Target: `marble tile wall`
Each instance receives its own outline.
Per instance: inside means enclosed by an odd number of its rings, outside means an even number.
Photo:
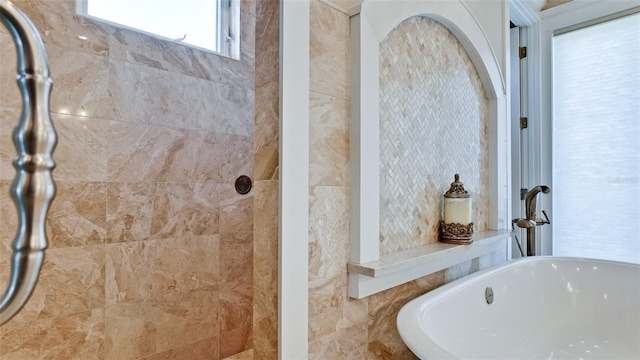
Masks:
[[[242,27],[241,60],[233,60],[103,24],[76,15],[74,0],[14,0],[15,4],[26,12],[40,30],[48,53],[54,85],[51,101],[52,118],[59,134],[54,177],[59,191],[51,209],[47,227],[50,245],[38,287],[24,310],[0,330],[0,359],[219,359],[251,348],[253,336],[253,302],[254,204],[278,214],[268,173],[274,165],[261,167],[255,191],[243,196],[236,193],[232,182],[242,173],[254,177],[254,146],[258,147],[256,159],[262,164],[271,159],[278,140],[271,121],[261,125],[259,147],[254,142],[256,88],[255,46],[256,2],[241,1]],[[17,119],[20,103],[15,82],[15,47],[3,26],[0,30],[0,241],[0,281],[6,282],[10,246],[17,220],[8,191],[14,173],[9,161],[15,153],[10,138],[11,128]],[[259,115],[272,114],[263,108]]]
[[[487,230],[489,201],[488,194],[488,102],[477,71],[461,44],[445,26],[432,19],[418,16],[407,19],[396,26],[380,43],[380,205],[380,250],[383,254],[414,247],[438,241],[442,194],[449,189],[456,173],[460,174],[461,180],[473,199],[474,233]]]
[[[483,256],[431,275],[360,300],[350,299],[347,294],[348,279],[346,265],[349,255],[349,111],[350,67],[349,16],[323,1],[314,0],[310,4],[310,176],[309,297],[309,359],[416,359],[400,338],[395,325],[395,319],[400,308],[413,298],[455,279],[504,260],[502,252]],[[434,39],[434,41],[449,41],[446,39]]]
[[[253,358],[257,360],[263,359],[268,360],[277,358],[278,341],[277,337],[278,329],[278,197],[279,95],[279,28],[280,2],[275,0],[265,0],[256,2],[256,24],[255,109],[254,144],[254,254],[253,271],[254,275],[253,290]]]

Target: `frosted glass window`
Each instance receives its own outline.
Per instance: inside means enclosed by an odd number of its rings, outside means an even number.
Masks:
[[[554,36],[553,43],[553,188],[553,255],[599,258],[640,263],[640,14],[637,13]]]

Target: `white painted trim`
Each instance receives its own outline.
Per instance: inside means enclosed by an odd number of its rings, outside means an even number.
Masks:
[[[550,226],[544,226],[540,230],[542,240],[539,246],[542,255],[552,255],[553,205],[553,180],[552,157],[553,140],[552,91],[553,87],[552,80],[552,59],[553,55],[552,44],[553,33],[558,30],[636,8],[640,5],[636,1],[622,0],[575,0],[562,5],[541,12],[540,43],[539,53],[540,59],[540,76],[534,79],[540,91],[538,108],[540,119],[535,136],[534,143],[539,145],[539,175],[540,183],[551,187],[550,196],[541,197],[541,206],[547,210],[549,216],[552,221]]]
[[[542,183],[540,172],[540,106],[541,91],[540,86],[540,17],[538,12],[530,7],[525,0],[509,0],[511,21],[516,25],[523,28],[524,35],[520,36],[521,46],[527,46],[527,56],[525,60],[525,71],[519,76],[526,77],[525,102],[520,113],[528,119],[528,128],[524,131],[522,160],[521,165],[523,169],[522,187],[531,188]],[[519,236],[521,242],[526,248],[526,240],[525,236]],[[512,202],[514,207],[522,200],[514,198]],[[541,234],[536,237],[537,241],[545,235]],[[540,251],[540,246],[536,246],[536,250]]]
[[[405,19],[419,15],[433,18],[448,28],[458,39],[475,65],[489,101],[489,155],[490,212],[489,227],[493,230],[504,230],[510,228],[510,204],[509,181],[510,174],[509,151],[509,137],[510,127],[507,110],[506,86],[498,61],[480,24],[467,6],[461,1],[379,1],[371,0],[363,3],[358,14],[351,17],[352,54],[351,113],[351,158],[352,184],[350,258],[353,263],[376,261],[379,257],[379,109],[378,101],[379,89],[379,44],[390,31]],[[349,285],[351,297],[358,296],[350,290],[359,288],[356,282]],[[361,276],[350,276],[350,281],[364,281]],[[366,279],[367,285],[380,280]]]
[[[378,260],[379,256],[379,153],[380,149],[379,140],[380,136],[379,123],[379,49],[379,43],[367,19],[359,14],[351,17],[351,99],[350,114],[351,124],[350,131],[351,211],[350,238],[360,240],[350,241],[350,261],[356,263],[364,263]]]
[[[488,238],[466,245],[450,246],[445,249],[419,257],[415,257],[408,261],[415,263],[401,270],[391,271],[385,271],[385,269],[379,269],[381,274],[372,276],[363,275],[357,271],[349,271],[349,295],[353,298],[360,299],[436,272],[495,251],[503,250],[508,257],[507,244],[510,239],[510,231],[501,231]],[[419,252],[423,249],[418,248],[413,250]]]
[[[278,353],[279,359],[306,359],[308,355],[308,297],[309,185],[309,28],[310,24],[309,2],[304,0],[282,0],[280,5],[280,141],[279,192],[280,196],[279,213],[279,238]]]
[[[510,21],[514,23],[517,27],[524,27],[538,23],[540,19],[537,11],[531,8],[525,0],[509,0],[510,11],[509,12],[510,17]]]

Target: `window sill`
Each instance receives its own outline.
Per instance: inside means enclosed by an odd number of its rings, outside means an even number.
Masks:
[[[497,250],[506,249],[507,240],[512,236],[512,232],[508,230],[488,231],[473,235],[473,243],[466,245],[453,245],[440,242],[402,251],[381,255],[379,260],[362,264],[348,263],[347,267],[349,274],[349,295],[353,298],[362,298],[436,272],[489,253]]]

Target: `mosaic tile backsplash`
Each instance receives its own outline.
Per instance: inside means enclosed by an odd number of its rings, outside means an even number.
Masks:
[[[437,21],[423,17],[412,17],[399,24],[380,44],[380,201],[380,253],[388,253],[437,241],[442,195],[454,180],[454,174],[458,172],[465,187],[473,196],[474,232],[487,230],[488,212],[488,101],[475,67],[462,46],[452,33]]]

